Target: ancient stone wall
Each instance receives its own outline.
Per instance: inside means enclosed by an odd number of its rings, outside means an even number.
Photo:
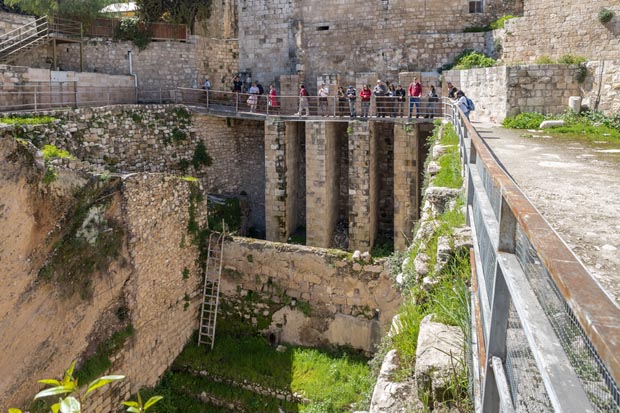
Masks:
[[[389,324],[401,301],[400,295],[393,283],[383,262],[367,263],[353,261],[344,253],[316,248],[236,238],[226,242],[224,249],[224,268],[221,288],[223,311],[229,315],[237,315],[260,328],[271,332],[286,342],[312,346],[324,344],[347,344],[371,352]]]
[[[608,115],[612,115],[620,113],[620,60],[607,60],[605,61],[593,61],[587,63],[588,75],[585,81],[582,85],[583,95],[584,98],[582,104],[592,109],[596,109]]]
[[[196,326],[199,300],[194,298],[199,290],[200,271],[195,266],[197,252],[186,229],[189,217],[189,183],[169,176],[140,174],[128,177],[114,186],[106,201],[105,219],[120,223],[123,229],[119,254],[106,269],[89,275],[92,297],[83,300],[78,293],[68,294],[69,284],[46,280],[39,275],[39,269],[50,259],[51,247],[59,241],[59,229],[71,227],[74,214],[65,215],[76,202],[76,194],[87,184],[84,175],[55,165],[57,180],[47,184],[41,182],[45,168],[38,159],[34,147],[17,142],[14,137],[24,132],[12,127],[5,127],[0,145],[0,193],[1,197],[0,218],[3,223],[0,233],[0,278],[5,287],[0,294],[2,299],[0,315],[0,372],[4,378],[0,383],[0,409],[27,405],[39,388],[37,379],[59,377],[74,359],[78,359],[78,369],[92,355],[95,347],[111,336],[123,319],[133,325],[133,332],[112,360],[113,364],[109,372],[126,374],[126,380],[94,395],[87,410],[97,413],[114,411],[125,400],[143,386],[153,385],[180,351]],[[203,219],[204,207],[199,209],[198,219]]]
[[[555,59],[568,54],[580,56],[593,60],[607,60],[617,59],[620,54],[620,6],[616,0],[596,0],[584,2],[579,0],[567,0],[557,1],[551,0],[539,1],[525,0],[523,17],[509,20],[505,26],[507,34],[503,42],[503,60],[507,62],[534,62],[538,57],[545,56]],[[608,23],[602,24],[598,19],[598,12],[604,8],[613,11],[616,16]]]
[[[485,25],[506,13],[517,14],[520,6],[514,1],[486,1],[484,13],[469,13],[469,2],[453,0],[447,3],[399,0],[372,2],[361,0],[327,3],[316,0],[300,0],[282,3],[262,0],[248,0],[240,4],[239,25],[240,69],[251,72],[254,78],[266,83],[276,80],[278,76],[298,73],[307,79],[315,79],[320,75],[340,74],[343,84],[355,80],[355,72],[375,71],[383,78],[396,79],[399,70],[431,70],[452,62],[454,57],[465,49],[484,50],[484,33],[463,33],[464,28]],[[310,90],[314,92],[314,86],[309,81]]]
[[[481,69],[444,72],[444,80],[451,80],[456,87],[464,90],[467,96],[475,102],[476,108],[471,115],[471,119],[501,122],[505,117],[515,115],[522,112],[561,113],[568,107],[568,100],[570,96],[581,96],[580,84],[577,79],[580,69],[574,65],[557,65],[537,65],[503,66]]]
[[[76,106],[76,100],[78,106],[89,105],[95,103],[100,105],[133,102],[135,98],[134,82],[132,76],[117,76],[98,73],[62,72],[65,81],[49,83],[60,73],[44,69],[31,68],[23,66],[16,66],[0,65],[0,80],[2,84],[4,93],[0,96],[0,104],[6,110],[39,110],[52,107]]]
[[[166,105],[123,105],[119,106],[80,109],[75,111],[49,114],[64,118],[62,122],[29,128],[28,132],[35,140],[52,144],[68,150],[78,159],[67,163],[72,169],[86,169],[99,173],[163,172],[179,176],[190,175],[200,178],[207,192],[226,195],[239,196],[242,190],[247,193],[251,208],[249,225],[261,233],[264,229],[265,216],[264,195],[265,174],[264,163],[264,127],[262,122],[221,118],[201,115],[192,115],[184,106]],[[212,161],[210,166],[198,165],[198,170],[192,163],[199,142],[203,143]]]
[[[35,21],[35,16],[28,16],[11,13],[3,12],[0,11],[0,36],[19,28],[22,26]]]

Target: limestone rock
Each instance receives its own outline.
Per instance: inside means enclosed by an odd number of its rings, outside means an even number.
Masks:
[[[414,411],[421,411],[422,407],[421,403],[417,398],[417,393],[414,385],[411,381],[399,382],[392,382],[390,378],[398,367],[398,360],[396,350],[391,350],[386,356],[383,362],[377,382],[374,389],[370,407],[370,413],[402,413]]]
[[[432,159],[435,160],[437,159],[446,153],[446,146],[440,145],[435,145],[432,150]]]
[[[430,257],[423,252],[419,252],[416,256],[414,261],[414,265],[415,271],[417,275],[417,279],[420,279],[426,276],[429,272],[429,265]]]
[[[361,256],[361,252],[359,250],[355,250],[352,256],[352,259],[355,261],[360,260],[362,255]]]
[[[440,168],[440,166],[435,162],[433,161],[429,163],[428,167],[428,171],[429,175],[435,175],[439,172]]]
[[[444,212],[449,204],[451,200],[459,196],[461,189],[450,188],[436,187],[429,186],[425,192],[425,196],[435,214],[440,214]]]
[[[545,120],[540,124],[539,128],[542,129],[556,127],[564,126],[565,123],[564,120]]]
[[[441,402],[453,399],[450,389],[454,370],[459,371],[463,365],[463,334],[458,327],[449,326],[433,321],[434,314],[425,317],[421,322],[416,353],[416,360],[415,375],[418,392],[421,394],[425,392],[429,394],[429,403]]]
[[[361,258],[364,262],[368,263],[371,262],[371,254],[367,251],[363,253],[362,252]]]

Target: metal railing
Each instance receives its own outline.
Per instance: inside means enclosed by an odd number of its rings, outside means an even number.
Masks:
[[[37,19],[12,31],[6,33],[1,37],[0,46],[0,61],[7,62],[14,57],[18,56],[21,52],[35,45],[47,40],[49,28],[47,15]]]
[[[472,378],[476,411],[489,412],[553,411],[560,412],[620,412],[620,393],[617,388],[620,378],[620,311],[589,273],[501,167],[464,114],[455,105],[447,104],[447,116],[451,117],[460,138],[461,150],[467,185],[467,218],[473,234],[475,262],[473,273],[472,296],[474,346]]]
[[[162,89],[153,90],[147,89],[138,89],[129,87],[80,86],[75,80],[65,82],[32,82],[18,85],[10,84],[5,84],[0,87],[0,111],[4,112],[11,111],[39,111],[52,109],[103,106],[115,104],[151,103],[173,103],[174,98],[164,99],[166,94]]]
[[[238,114],[254,116],[276,115],[280,116],[334,118],[343,117],[351,118],[353,113],[358,118],[372,117],[386,120],[400,118],[409,116],[409,102],[407,97],[400,101],[397,97],[373,97],[365,104],[358,95],[351,108],[347,99],[340,99],[334,95],[323,98],[312,96],[302,98],[298,96],[281,96],[271,97],[266,94],[261,95],[223,91],[206,90],[191,88],[179,88],[177,93],[178,103],[203,107],[209,112],[217,114]],[[419,106],[414,106],[412,117],[430,118],[442,116],[442,106],[439,98],[433,101],[423,100]]]

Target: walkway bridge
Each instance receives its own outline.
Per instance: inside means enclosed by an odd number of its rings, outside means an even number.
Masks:
[[[472,329],[471,374],[476,411],[489,412],[523,412],[545,411],[568,412],[620,412],[620,310],[525,196],[499,163],[466,117],[455,107],[446,115],[453,120],[460,137],[461,150],[467,187],[467,219],[473,233],[474,250],[471,306],[472,310]]]

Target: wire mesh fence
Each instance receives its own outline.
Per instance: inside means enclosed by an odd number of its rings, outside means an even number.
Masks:
[[[601,412],[620,412],[620,393],[617,387],[606,368],[594,350],[592,344],[577,321],[540,259],[535,249],[522,229],[518,226],[516,238],[516,255],[541,305],[570,361],[582,383],[590,401]]]

